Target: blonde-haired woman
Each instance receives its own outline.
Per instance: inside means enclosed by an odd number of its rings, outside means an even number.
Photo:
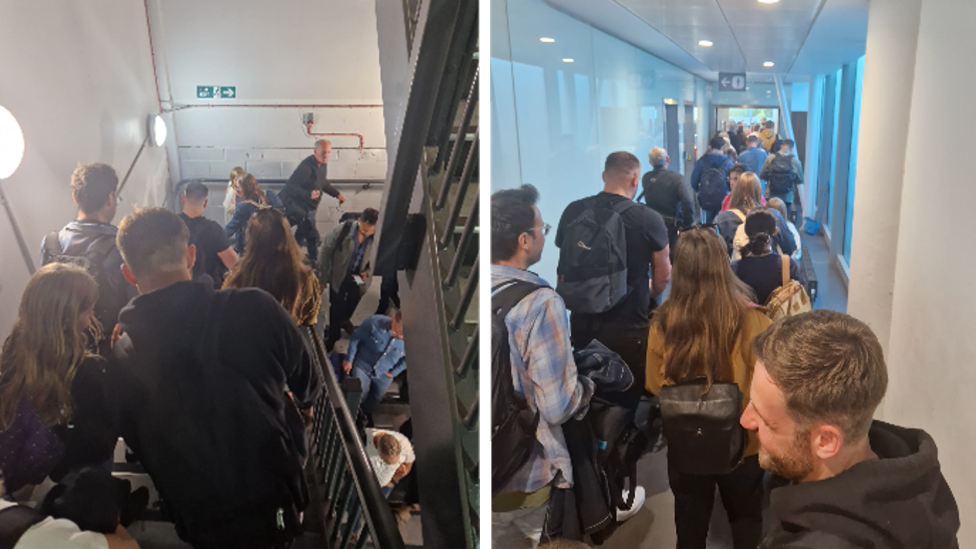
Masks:
[[[739,177],[728,198],[728,209],[723,210],[715,219],[715,223],[718,227],[719,233],[726,242],[729,256],[733,257],[735,250],[733,244],[738,228],[745,220],[748,214],[752,209],[765,204],[762,194],[762,188],[758,176],[751,172],[746,172]]]
[[[225,225],[230,222],[233,217],[238,201],[238,196],[237,182],[245,173],[244,169],[240,167],[234,167],[230,173],[230,178],[225,198],[223,203],[225,216]]]
[[[97,337],[101,329],[92,314],[99,290],[95,281],[82,267],[54,262],[43,267],[31,278],[23,295],[17,319],[0,352],[0,465],[7,489],[12,492],[31,484],[37,484],[47,476],[57,480],[72,469],[86,465],[104,464],[111,459],[117,437],[104,359],[89,352],[86,346],[86,332],[92,331]]]

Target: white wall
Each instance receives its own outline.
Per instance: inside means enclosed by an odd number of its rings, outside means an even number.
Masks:
[[[159,3],[165,74],[169,84],[163,99],[171,93],[175,106],[196,105],[271,104],[281,108],[191,108],[174,113],[182,178],[226,177],[232,167],[240,165],[259,178],[287,178],[301,159],[309,154],[316,138],[307,136],[300,115],[311,112],[315,117],[314,132],[357,133],[365,137],[362,151],[358,138],[346,136],[329,137],[334,146],[329,168],[330,179],[384,179],[387,169],[375,3],[371,0],[291,0],[279,2],[257,0],[166,0]],[[197,99],[197,85],[236,85],[237,99]],[[286,105],[356,105],[360,107],[293,108]]]
[[[144,3],[125,0],[46,0],[42,2],[0,1],[0,103],[19,119],[26,138],[26,152],[20,169],[3,184],[29,246],[39,263],[40,241],[45,233],[62,228],[77,213],[69,189],[70,176],[77,162],[100,161],[114,166],[121,180],[145,136],[146,116],[159,111],[152,68]],[[29,275],[19,253],[5,212],[0,213],[0,338],[8,334]],[[135,206],[162,205],[168,183],[165,149],[147,149],[139,160],[122,195],[117,221]]]
[[[541,0],[492,1],[492,48],[492,190],[515,187],[530,182],[541,191],[540,209],[544,220],[555,227],[563,210],[571,201],[598,193],[602,188],[601,176],[606,155],[621,150],[632,152],[641,160],[645,171],[650,169],[646,153],[654,146],[664,146],[664,98],[678,100],[679,143],[684,147],[684,101],[695,102],[698,107],[698,142],[704,144],[709,109],[707,85],[698,78],[555,9]],[[550,240],[540,263],[532,269],[554,284],[558,251]],[[669,151],[675,171],[682,169],[681,151]],[[555,38],[555,43],[541,43],[540,37]],[[564,57],[575,60],[571,63],[563,62]]]
[[[976,297],[971,274],[976,267],[971,241],[972,204],[976,203],[976,187],[966,166],[956,161],[960,143],[967,143],[976,110],[970,96],[976,84],[976,75],[968,68],[976,41],[969,24],[976,19],[976,4],[965,0],[902,0],[871,3],[858,166],[849,311],[870,324],[886,347],[890,382],[882,413],[885,421],[926,430],[937,442],[942,469],[959,505],[962,525],[959,547],[972,547],[976,542],[971,526],[976,515],[976,480],[971,465],[974,452],[973,401],[970,389],[976,385],[976,338]]]

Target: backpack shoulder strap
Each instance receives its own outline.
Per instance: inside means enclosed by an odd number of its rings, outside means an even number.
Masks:
[[[100,269],[102,263],[110,252],[116,247],[116,239],[114,235],[103,235],[90,244],[86,252],[87,258],[94,263]]]
[[[737,209],[731,209],[728,211],[731,211],[744,223],[746,219],[746,215],[744,213]]]
[[[618,215],[622,215],[622,214],[630,209],[639,205],[644,205],[631,200],[625,200],[623,201],[619,201],[613,204],[612,208]]]
[[[785,254],[781,254],[782,280],[782,286],[786,286],[790,280],[790,258]]]
[[[36,524],[42,521],[44,517],[41,513],[29,507],[22,505],[17,505],[0,510],[0,547],[14,547],[26,531]]]
[[[63,250],[60,243],[60,235],[59,231],[52,231],[46,235],[42,243],[43,254],[45,255],[43,263],[46,264],[53,260],[56,257],[62,254]]]
[[[350,234],[352,227],[352,221],[345,221],[341,230],[338,237],[337,243],[344,241],[346,237]]]
[[[550,286],[536,284],[525,281],[517,280],[509,280],[493,287],[491,294],[491,305],[492,313],[500,316],[503,320],[511,310],[513,308],[527,296],[542,288],[547,288]]]

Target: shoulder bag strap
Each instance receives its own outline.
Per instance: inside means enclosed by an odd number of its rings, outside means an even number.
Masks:
[[[737,209],[731,209],[728,211],[732,211],[737,217],[739,217],[742,222],[746,222],[746,215],[739,210]]]
[[[13,548],[26,531],[36,524],[44,520],[44,516],[37,511],[29,507],[22,505],[11,506],[0,511],[0,548]]]
[[[786,286],[790,280],[790,261],[789,256],[781,253],[782,279],[782,286]]]

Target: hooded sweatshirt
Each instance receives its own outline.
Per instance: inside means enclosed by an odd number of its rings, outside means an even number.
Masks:
[[[762,130],[759,134],[759,136],[762,140],[762,147],[768,152],[774,152],[771,150],[775,140],[776,142],[777,133],[773,130],[767,128]]]
[[[869,432],[870,446],[880,459],[860,463],[829,479],[772,489],[770,504],[770,527],[761,548],[818,549],[823,548],[840,549],[870,547],[876,549],[958,549],[956,536],[960,523],[956,502],[941,472],[934,440],[922,430],[903,428],[875,420]]]

